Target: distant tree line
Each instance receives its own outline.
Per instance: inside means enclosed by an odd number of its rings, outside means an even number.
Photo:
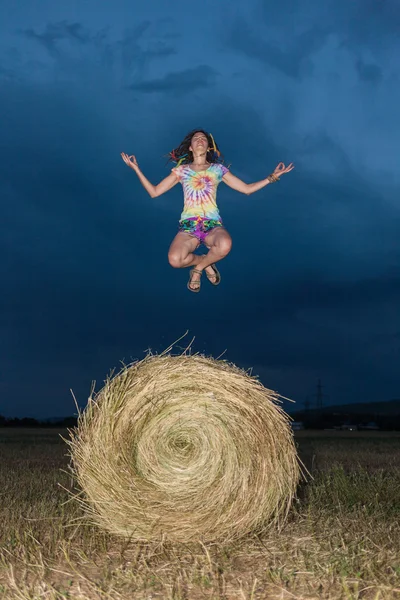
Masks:
[[[308,429],[330,429],[341,426],[345,424],[350,424],[362,428],[372,422],[376,424],[380,430],[385,430],[389,431],[400,430],[400,414],[352,413],[338,413],[340,412],[331,413],[314,410],[312,411],[301,411],[291,414],[292,419],[303,423],[304,427]]]
[[[292,420],[302,422],[305,428],[310,429],[329,429],[340,426],[346,423],[362,427],[373,421],[381,430],[400,430],[400,414],[383,414],[335,413],[331,413],[314,410],[312,411],[301,411],[291,414]],[[41,420],[27,417],[10,419],[0,415],[0,427],[52,428],[69,428],[77,426],[77,418],[72,416],[61,419]]]
[[[23,417],[25,418],[6,418],[0,414],[0,427],[16,427],[39,428],[68,428],[76,426],[77,422],[77,417],[68,417],[59,420],[55,419],[49,420],[40,420],[33,418]]]

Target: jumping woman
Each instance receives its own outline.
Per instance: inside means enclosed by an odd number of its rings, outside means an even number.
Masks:
[[[178,232],[171,244],[168,255],[169,264],[174,268],[192,267],[187,287],[192,292],[200,292],[201,277],[204,270],[209,281],[215,286],[220,283],[221,277],[215,263],[223,259],[230,252],[232,244],[231,237],[223,225],[216,200],[218,184],[222,181],[236,191],[249,195],[272,183],[277,182],[282,175],[291,171],[294,167],[291,162],[286,168],[282,161],[268,177],[260,181],[248,184],[232,174],[226,166],[213,135],[197,128],[188,134],[177,148],[169,153],[169,160],[177,163],[168,176],[155,186],[151,184],[141,171],[134,155],[121,154],[125,163],[135,171],[141,183],[152,198],[163,195],[180,181],[182,185],[184,194],[184,206],[180,218]],[[193,253],[202,243],[209,249],[208,253],[202,256]]]

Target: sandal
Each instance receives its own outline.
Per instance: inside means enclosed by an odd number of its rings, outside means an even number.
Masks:
[[[192,280],[192,274],[195,273],[200,273],[200,276],[202,273],[203,272],[194,268],[192,270],[191,268],[189,280],[187,284],[188,289],[193,292],[197,293],[200,291],[201,281],[194,282],[193,286],[194,285],[197,285],[197,287],[195,288],[190,287]]]
[[[209,275],[206,270],[206,275],[211,284],[215,286],[219,285],[220,281],[221,281],[221,277],[220,273],[217,268],[215,264],[211,264],[210,266],[211,266],[214,272],[215,276],[215,281],[212,281],[213,275]]]

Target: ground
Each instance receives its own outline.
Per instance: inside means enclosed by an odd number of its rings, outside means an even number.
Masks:
[[[400,599],[400,432],[355,432],[301,431],[294,434],[300,455],[312,476],[301,485],[285,526],[280,531],[275,528],[260,536],[253,535],[231,546],[191,544],[178,546],[162,542],[149,546],[117,539],[82,521],[82,512],[77,502],[71,502],[68,490],[74,485],[67,470],[67,448],[60,436],[67,433],[53,430],[0,429],[0,600],[71,599],[75,600],[188,599],[256,600],[261,599]]]

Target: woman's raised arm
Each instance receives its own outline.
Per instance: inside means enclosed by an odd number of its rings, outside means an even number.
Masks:
[[[139,167],[135,156],[133,155],[128,156],[127,154],[121,152],[121,157],[127,165],[135,171],[141,183],[146,190],[152,198],[157,197],[165,193],[173,187],[179,181],[177,177],[172,173],[171,173],[158,184],[156,186],[151,183],[145,176],[141,171]]]
[[[231,188],[239,192],[249,195],[261,189],[270,183],[278,181],[280,176],[291,171],[294,167],[291,162],[286,168],[284,163],[279,163],[272,174],[263,180],[248,184],[244,182],[239,178],[230,173],[229,171],[224,175],[222,180]]]

